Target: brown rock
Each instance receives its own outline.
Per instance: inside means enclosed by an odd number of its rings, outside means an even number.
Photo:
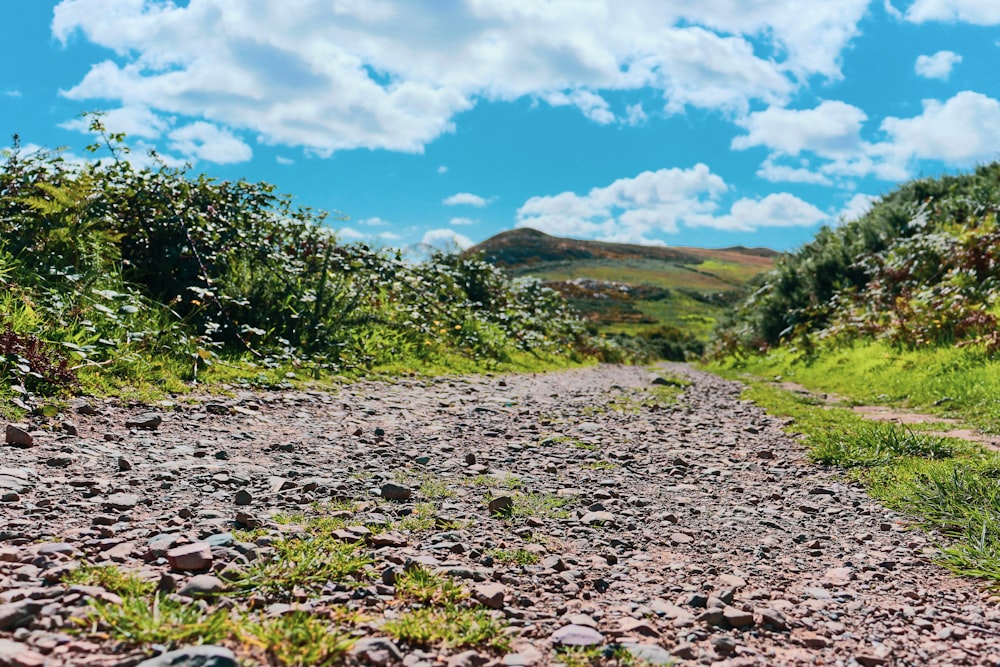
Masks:
[[[31,447],[35,444],[33,438],[28,431],[12,424],[7,424],[5,434],[7,444],[18,447],[27,448]]]
[[[206,571],[212,566],[213,558],[210,545],[202,541],[173,548],[167,551],[166,556],[172,569],[183,571]]]
[[[485,606],[491,609],[503,609],[506,592],[506,588],[503,584],[497,583],[483,583],[475,586],[473,590],[473,596],[476,601]]]

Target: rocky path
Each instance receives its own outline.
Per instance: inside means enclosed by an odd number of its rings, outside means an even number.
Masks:
[[[929,539],[829,471],[810,464],[779,422],[739,399],[739,385],[678,365],[659,368],[661,377],[679,373],[693,382],[672,406],[660,397],[647,369],[607,366],[559,373],[354,384],[335,392],[238,393],[234,398],[181,399],[154,408],[79,401],[62,432],[10,429],[0,455],[0,666],[234,664],[226,647],[208,661],[181,656],[178,663],[149,657],[161,648],[130,646],[100,632],[70,633],[93,599],[115,603],[118,597],[101,587],[60,584],[66,573],[83,563],[112,563],[184,596],[222,586],[203,604],[235,609],[247,601],[226,596],[224,573],[273,556],[274,540],[294,529],[295,516],[321,512],[344,518],[343,539],[364,542],[372,561],[369,580],[351,589],[330,585],[315,597],[299,596],[298,605],[315,612],[336,605],[365,612],[367,620],[352,627],[359,640],[344,660],[352,664],[461,665],[545,665],[588,658],[599,664],[833,665],[1000,665],[1000,610],[972,581],[954,579],[927,561]],[[385,637],[379,626],[400,609],[392,577],[414,563],[454,578],[508,628],[509,650],[412,645]],[[247,665],[264,659],[222,641]],[[290,605],[266,600],[262,613],[285,614]]]

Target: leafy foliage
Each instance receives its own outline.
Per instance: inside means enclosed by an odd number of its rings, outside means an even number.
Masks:
[[[812,242],[779,260],[774,270],[764,275],[753,295],[738,307],[732,321],[717,332],[716,348],[723,353],[766,350],[782,343],[792,344],[808,354],[817,343],[845,344],[860,338],[886,341],[902,349],[955,344],[978,344],[995,353],[1000,350],[996,308],[1000,287],[1000,234],[996,219],[1000,204],[1000,162],[963,175],[913,181],[880,199],[863,217],[834,228],[823,228]]]
[[[129,163],[123,136],[105,133],[99,115],[92,117],[92,129],[100,133],[110,158],[72,165],[53,152],[24,153],[16,140],[0,165],[0,279],[6,312],[17,312],[4,320],[15,356],[25,346],[34,350],[29,373],[43,376],[36,389],[48,394],[70,381],[52,370],[67,356],[72,367],[128,378],[168,364],[187,369],[179,374],[188,380],[221,359],[241,358],[263,369],[305,365],[316,372],[351,373],[383,366],[447,365],[450,358],[464,357],[486,366],[508,362],[519,354],[565,358],[596,353],[581,322],[558,294],[534,280],[507,280],[500,271],[476,257],[437,253],[424,263],[407,263],[398,252],[339,242],[324,213],[301,207],[267,183],[221,181],[169,167],[139,168]],[[10,378],[20,361],[7,359],[0,371]]]

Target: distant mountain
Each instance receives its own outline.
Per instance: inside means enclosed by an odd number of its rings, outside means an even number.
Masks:
[[[530,228],[519,228],[500,233],[469,249],[466,253],[481,253],[487,261],[501,267],[510,268],[529,266],[540,263],[595,259],[614,260],[626,260],[630,259],[655,260],[678,264],[699,264],[709,259],[726,261],[769,268],[780,253],[766,248],[747,248],[742,246],[714,249],[668,246],[649,246],[633,244],[625,244],[555,237]]]
[[[747,248],[740,246],[719,249],[623,244],[555,237],[533,229],[522,228],[503,232],[467,250],[469,254],[481,254],[485,260],[504,269],[513,276],[535,276],[560,292],[593,323],[609,333],[646,334],[663,327],[674,327],[685,335],[705,339],[727,305],[745,296],[745,285],[755,276],[771,268],[780,253],[766,248]]]

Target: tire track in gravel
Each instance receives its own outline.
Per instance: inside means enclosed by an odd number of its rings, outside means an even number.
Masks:
[[[214,572],[268,556],[266,541],[288,530],[269,519],[333,499],[357,502],[351,523],[368,526],[401,519],[431,502],[437,527],[405,531],[389,545],[370,545],[375,581],[356,592],[334,591],[310,602],[316,610],[334,604],[362,610],[375,619],[362,630],[377,637],[380,618],[398,608],[391,585],[377,582],[379,572],[416,562],[454,577],[483,598],[508,625],[513,649],[505,655],[361,641],[349,660],[352,664],[463,665],[545,665],[560,661],[556,646],[617,647],[653,664],[782,665],[1000,665],[1000,613],[972,581],[955,579],[928,561],[929,539],[832,472],[806,462],[802,445],[782,432],[782,422],[739,399],[740,386],[680,364],[663,364],[658,373],[683,375],[692,382],[674,406],[658,403],[646,368],[605,366],[555,373],[356,383],[332,392],[240,392],[233,398],[203,398],[158,406],[163,422],[155,431],[124,426],[147,408],[95,402],[99,415],[73,415],[76,437],[36,431],[32,448],[4,447],[0,475],[0,665],[138,665],[148,654],[104,639],[67,635],[68,619],[101,592],[72,590],[58,583],[58,573],[81,561],[113,563],[182,588],[193,574],[170,569],[165,550],[187,543],[209,542]],[[260,545],[234,543],[230,532],[238,512],[272,531]],[[506,519],[489,515],[485,501],[503,493],[535,511]],[[518,550],[536,553],[540,562],[530,565],[498,562],[497,553]],[[379,498],[387,481],[411,488],[412,498],[398,503]]]

